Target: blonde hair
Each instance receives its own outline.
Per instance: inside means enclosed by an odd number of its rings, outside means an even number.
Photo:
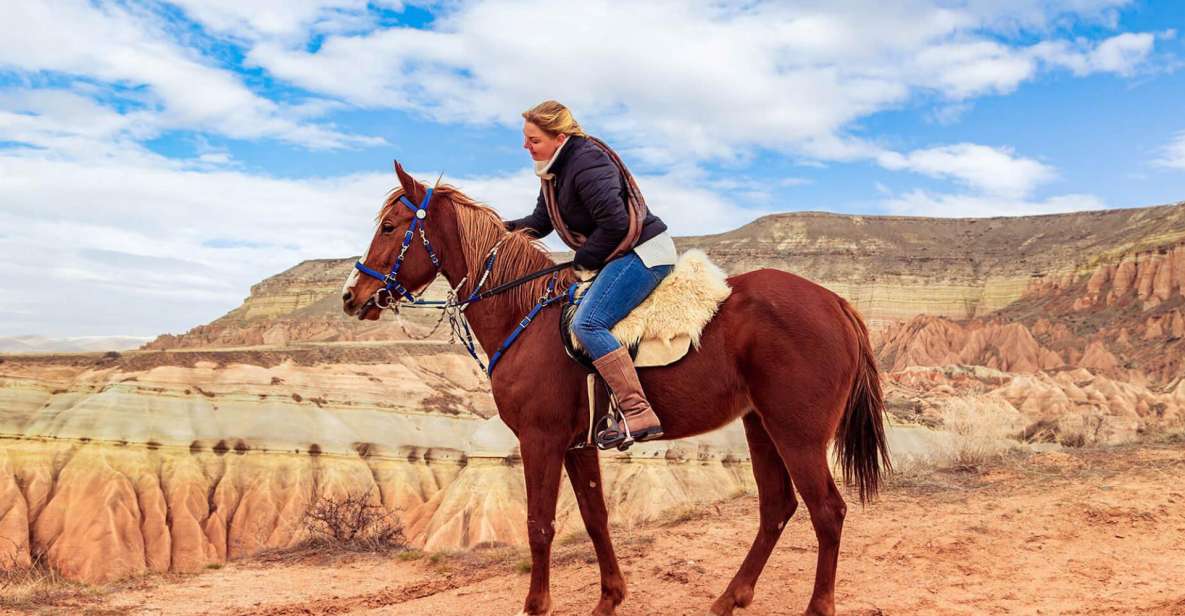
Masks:
[[[547,100],[523,112],[522,116],[526,121],[536,125],[545,132],[551,135],[587,136],[568,108],[556,100]]]

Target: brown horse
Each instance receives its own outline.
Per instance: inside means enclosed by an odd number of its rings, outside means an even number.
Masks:
[[[877,371],[864,323],[848,302],[826,289],[790,273],[765,268],[729,278],[732,292],[702,334],[702,347],[670,366],[643,369],[640,378],[665,429],[665,439],[677,439],[715,430],[741,417],[749,445],[759,496],[759,526],[754,543],[732,581],[710,608],[710,614],[727,615],[752,603],[756,582],[785,525],[797,508],[795,487],[807,506],[819,546],[815,583],[807,614],[834,614],[834,582],[846,504],[832,478],[827,451],[832,440],[844,473],[858,486],[861,500],[875,495],[889,464],[882,422],[883,407]],[[569,449],[586,436],[586,372],[565,355],[558,333],[559,308],[546,308],[505,355],[491,379],[491,389],[501,418],[519,438],[528,496],[528,534],[532,563],[530,586],[522,614],[550,614],[549,573],[554,517],[562,469],[566,469],[597,556],[601,575],[601,594],[594,615],[612,615],[627,593],[611,542],[596,449]],[[481,273],[489,249],[502,240],[488,288],[553,264],[546,254],[524,234],[506,234],[498,214],[448,186],[436,186],[423,227],[439,261],[439,271],[465,298]],[[478,342],[489,356],[544,293],[545,279],[541,278],[471,306],[465,311]],[[397,202],[401,194],[419,205],[427,189],[395,165],[401,188],[391,193],[379,215],[379,225],[362,262],[371,269],[389,273],[415,215]],[[407,251],[396,280],[414,293],[427,287],[439,272],[418,238]],[[383,285],[379,280],[354,274],[343,292],[343,310],[362,319],[378,319],[382,311],[369,300]]]

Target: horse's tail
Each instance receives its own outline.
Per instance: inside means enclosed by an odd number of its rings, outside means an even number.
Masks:
[[[875,496],[885,475],[892,471],[884,428],[884,406],[876,361],[871,346],[867,329],[860,315],[848,302],[840,298],[841,308],[857,334],[858,352],[857,368],[843,415],[836,434],[835,451],[841,466],[845,482],[854,482],[858,487],[862,504]]]

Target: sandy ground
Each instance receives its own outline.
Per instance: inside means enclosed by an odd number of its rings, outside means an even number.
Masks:
[[[984,469],[899,477],[875,504],[862,509],[851,497],[841,556],[836,602],[840,614],[1121,614],[1185,615],[1185,444],[1104,450],[1043,453]],[[145,578],[80,601],[43,606],[42,610],[108,614],[195,614],[508,615],[517,613],[527,587],[522,551],[503,549],[405,560],[392,555],[287,555],[236,563],[197,575]],[[641,528],[614,531],[631,594],[617,612],[622,616],[703,614],[742,560],[756,527],[756,497],[747,496]],[[755,603],[743,614],[797,614],[807,605],[815,563],[815,540],[803,507],[787,528],[757,588]],[[552,588],[556,616],[587,613],[596,601],[599,583],[588,540],[576,536],[562,538],[557,548]]]

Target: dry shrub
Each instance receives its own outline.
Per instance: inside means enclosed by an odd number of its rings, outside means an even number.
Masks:
[[[1158,444],[1170,445],[1181,444],[1185,444],[1185,429],[1176,429],[1174,430],[1169,430],[1156,433],[1149,441]]]
[[[365,492],[353,492],[343,495],[319,497],[305,512],[303,524],[309,535],[309,543],[320,547],[335,547],[350,551],[373,552],[394,549],[402,550],[407,548],[402,526],[372,495],[373,489]]]
[[[17,564],[14,559],[6,559],[0,566],[0,612],[14,611],[23,612],[49,610],[56,606],[75,604],[92,600],[100,594],[100,590],[64,578],[47,564],[42,554],[35,554],[30,566],[24,567]]]
[[[1041,419],[1026,426],[1022,431],[1020,435],[1021,440],[1028,443],[1055,443],[1058,439],[1058,431],[1057,422],[1049,419]]]
[[[1072,432],[1067,432],[1059,435],[1058,439],[1058,443],[1064,447],[1079,448],[1085,447],[1087,443],[1087,436],[1083,432],[1077,431]]]
[[[502,544],[478,544],[470,549],[433,552],[426,557],[427,563],[439,573],[449,575],[495,568],[506,570],[521,571],[521,563],[525,560],[529,563],[529,554],[524,548]],[[553,554],[553,565],[559,562]]]
[[[1005,401],[993,398],[952,398],[945,402],[941,411],[943,429],[954,436],[950,461],[954,467],[973,468],[1002,459],[1015,446],[1009,437],[1017,433],[1021,418],[1019,412]]]

